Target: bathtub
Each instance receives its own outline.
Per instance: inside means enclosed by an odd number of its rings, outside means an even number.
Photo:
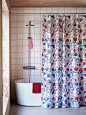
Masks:
[[[21,105],[28,106],[41,106],[41,93],[37,93],[37,94],[32,93],[32,83],[35,82],[41,82],[41,80],[37,79],[39,80],[35,79],[30,79],[30,83],[29,84],[29,79],[22,79],[20,80],[15,80],[15,87],[16,91],[17,103]]]

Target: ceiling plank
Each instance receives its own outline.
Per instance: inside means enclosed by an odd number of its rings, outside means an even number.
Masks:
[[[86,7],[86,0],[10,0],[10,3],[12,7]]]

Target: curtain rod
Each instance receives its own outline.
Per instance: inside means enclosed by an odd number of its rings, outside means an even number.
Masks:
[[[8,13],[11,14],[86,14],[86,13]]]

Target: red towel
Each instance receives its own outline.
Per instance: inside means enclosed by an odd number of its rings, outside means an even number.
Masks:
[[[41,93],[41,83],[33,83],[33,91],[31,92],[36,93]]]
[[[30,39],[30,49],[32,49],[32,39]]]

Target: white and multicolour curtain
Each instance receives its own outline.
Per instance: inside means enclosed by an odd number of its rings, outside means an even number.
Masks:
[[[86,105],[86,16],[84,15],[75,15],[71,14],[73,15],[47,15],[43,16],[43,27],[42,48],[42,78],[41,91],[41,95],[42,107],[46,108],[50,108],[54,107],[57,108],[61,107],[65,108],[70,106],[71,107],[78,107],[81,105]]]

